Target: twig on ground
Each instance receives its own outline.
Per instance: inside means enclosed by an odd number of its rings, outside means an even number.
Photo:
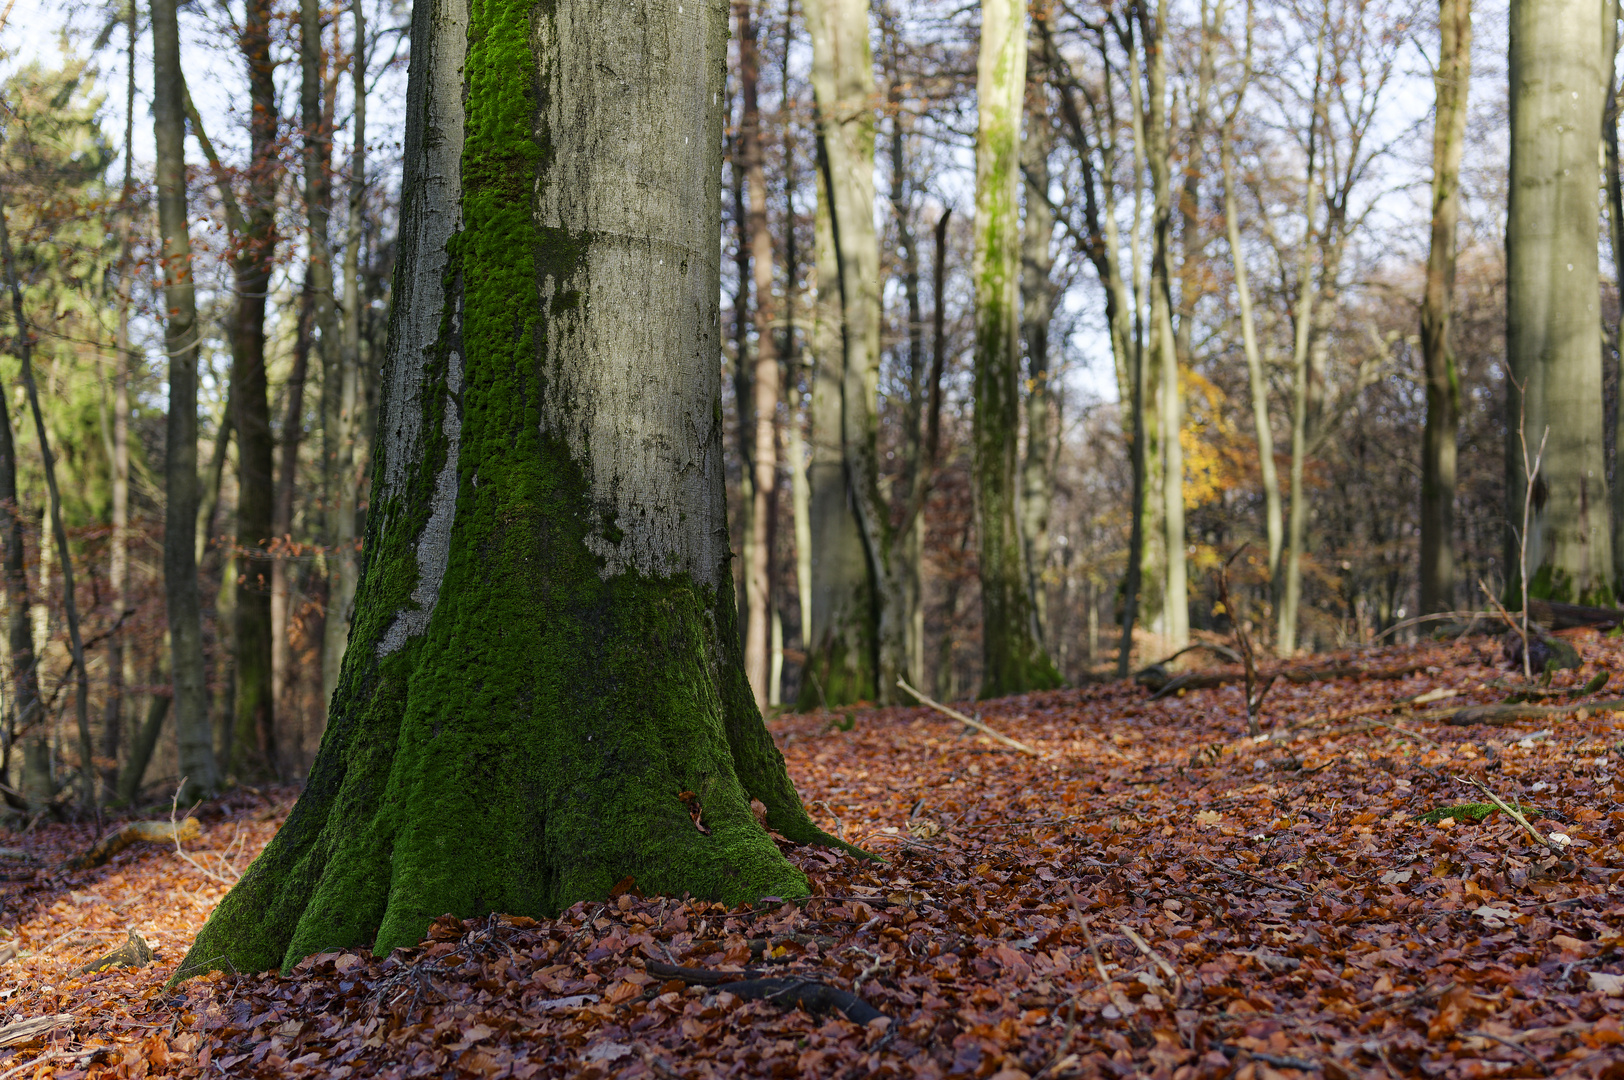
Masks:
[[[903,679],[898,679],[897,686],[924,705],[960,721],[980,731],[996,741],[1033,757],[1041,757],[1038,751],[1019,741],[1004,735],[985,723],[935,701],[912,687]]]
[[[1174,984],[1174,1003],[1182,1001],[1183,993],[1183,982],[1176,969],[1164,958],[1140,935],[1129,925],[1119,922],[1118,927],[1142,953],[1153,961]]]
[[[1564,849],[1561,844],[1541,835],[1528,821],[1522,813],[1502,800],[1485,784],[1475,778],[1465,778],[1456,776],[1455,779],[1460,782],[1469,783],[1477,788],[1497,806],[1515,820],[1538,843],[1554,853],[1562,853]]]
[[[1199,861],[1226,874],[1243,878],[1265,886],[1298,894],[1307,897],[1314,897],[1317,893],[1301,887],[1275,881],[1234,868],[1226,866],[1217,861],[1198,855],[1194,857]]]
[[[235,872],[231,865],[226,863],[228,871],[232,871],[232,876],[228,877],[210,870],[185,851],[181,844],[181,828],[176,822],[179,795],[183,789],[188,777],[182,777],[173,796],[170,820],[171,828],[177,854],[186,862],[212,880],[227,885],[235,885],[241,876],[240,872]]]
[[[1478,1029],[1466,1031],[1458,1031],[1456,1035],[1461,1035],[1488,1039],[1517,1051],[1525,1056],[1544,1075],[1550,1076],[1551,1072],[1550,1068],[1533,1053],[1513,1040]]]

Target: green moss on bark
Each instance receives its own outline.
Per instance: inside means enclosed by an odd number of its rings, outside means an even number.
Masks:
[[[763,725],[743,673],[732,593],[684,574],[610,573],[587,540],[620,542],[563,436],[542,426],[552,319],[579,318],[590,237],[536,227],[530,198],[549,151],[545,130],[536,138],[535,90],[516,73],[536,70],[530,7],[515,0],[476,0],[471,7],[461,232],[452,244],[441,333],[418,392],[404,406],[422,409],[423,448],[393,492],[384,489],[387,462],[380,461],[352,635],[324,740],[305,792],[282,829],[212,916],[175,978],[207,970],[287,968],[315,950],[416,945],[431,919],[448,912],[465,917],[496,911],[545,917],[581,900],[600,898],[627,875],[647,892],[689,893],[730,903],[807,894],[807,884],[751,815],[752,797],[766,805],[769,825],[794,841],[845,846],[813,826]],[[444,420],[452,397],[460,399],[457,492],[447,565],[426,630],[383,656],[379,644],[419,583],[418,552],[437,478],[453,450]],[[462,359],[461,393],[450,376],[454,356]],[[700,798],[699,825],[680,795]]]

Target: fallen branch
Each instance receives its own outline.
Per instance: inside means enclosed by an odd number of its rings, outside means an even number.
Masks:
[[[1275,678],[1297,685],[1342,679],[1397,680],[1425,671],[1429,665],[1422,663],[1411,663],[1389,668],[1365,668],[1349,665],[1339,665],[1311,668],[1288,668],[1259,674],[1269,678]],[[1183,690],[1208,689],[1245,681],[1244,671],[1204,671],[1190,673],[1174,678],[1156,690],[1152,700]]]
[[[122,851],[138,842],[177,842],[196,839],[201,833],[199,821],[193,816],[179,822],[149,821],[131,822],[119,830],[104,837],[84,853],[68,860],[63,865],[64,869],[79,870],[100,866]]]
[[[1165,959],[1140,935],[1131,927],[1124,923],[1118,922],[1118,927],[1142,953],[1153,961],[1174,984],[1174,1003],[1182,1002],[1183,990],[1182,980],[1175,968]]]
[[[980,731],[996,741],[1033,757],[1040,757],[1039,752],[1027,745],[1004,735],[983,722],[937,702],[912,687],[903,679],[898,679],[897,686],[905,692],[911,695],[924,705],[960,721]]]
[[[1439,710],[1416,714],[1418,720],[1443,723],[1453,726],[1505,726],[1521,722],[1545,720],[1570,716],[1582,710],[1624,710],[1624,699],[1612,699],[1603,701],[1552,706],[1542,706],[1526,704],[1491,704]]]
[[[0,1027],[0,1047],[7,1047],[31,1041],[72,1022],[75,1017],[71,1014],[57,1014],[19,1021]]]
[[[715,986],[741,998],[767,1001],[804,1008],[809,1012],[837,1011],[855,1023],[866,1024],[886,1017],[883,1013],[856,995],[814,980],[798,978],[763,978],[761,971],[721,972],[708,969],[682,967],[645,960],[645,971],[658,977],[679,979],[691,985]]]

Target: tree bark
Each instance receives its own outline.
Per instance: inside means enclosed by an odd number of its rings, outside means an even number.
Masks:
[[[439,913],[549,915],[631,879],[645,891],[738,901],[807,895],[807,884],[751,815],[751,798],[765,804],[768,826],[797,842],[839,844],[811,824],[755,707],[743,670],[731,581],[720,416],[719,306],[721,93],[728,7],[712,0],[681,19],[670,4],[644,1],[620,21],[582,0],[541,9],[511,0],[425,0],[413,9],[401,238],[364,568],[350,641],[321,750],[287,823],[211,917],[176,974],[285,967],[318,950],[414,944]]]
[[[1021,469],[1021,531],[1034,638],[1041,644],[1049,644],[1046,576],[1051,544],[1049,525],[1052,483],[1049,471],[1057,436],[1056,396],[1049,377],[1049,332],[1055,296],[1052,274],[1055,215],[1049,199],[1049,158],[1053,148],[1053,128],[1048,109],[1042,42],[1034,31],[1030,44],[1025,99],[1025,134],[1020,151],[1026,200],[1021,241],[1021,326],[1026,352],[1025,406],[1027,438]],[[1034,13],[1034,20],[1047,17],[1046,9]]]
[[[1619,70],[1617,46],[1615,42],[1612,83],[1604,109],[1603,141],[1605,154],[1606,193],[1611,245],[1615,275],[1615,290],[1624,297],[1624,179],[1621,175],[1618,129],[1621,98],[1624,93],[1624,71]],[[1618,435],[1624,431],[1624,410],[1615,409],[1615,447],[1611,509],[1615,575],[1624,551],[1624,471],[1617,467]],[[1624,368],[1624,312],[1614,324],[1611,344],[1615,365]],[[1624,584],[1615,577],[1614,598],[1624,593]],[[1617,0],[1613,0],[1614,11],[1618,10]]]
[[[40,694],[26,565],[25,528],[18,498],[16,448],[5,394],[0,394],[0,569],[3,573],[8,617],[7,638],[14,713],[11,719],[13,737],[23,743],[22,792],[30,814],[43,811],[56,793],[50,769],[50,750]],[[22,325],[15,327],[19,335],[28,333]]]
[[[768,223],[762,128],[758,100],[759,62],[752,0],[735,0],[742,95],[742,118],[738,138],[738,165],[742,165],[748,202],[746,224],[754,298],[755,351],[751,387],[752,452],[747,462],[753,473],[749,493],[753,504],[745,520],[749,533],[745,571],[746,621],[744,640],[744,667],[759,708],[767,707],[771,661],[772,561],[777,504],[777,413],[781,379],[776,344],[774,289],[774,246]],[[741,406],[741,424],[747,414]]]
[[[1508,524],[1520,531],[1523,496],[1529,480],[1519,433],[1526,440],[1529,463],[1548,434],[1525,541],[1530,596],[1604,606],[1611,603],[1614,561],[1603,455],[1597,199],[1597,142],[1610,75],[1612,5],[1588,0],[1515,0],[1510,9],[1510,198],[1507,220],[1507,349],[1511,381],[1507,410]]]
[[[165,597],[171,640],[175,725],[179,747],[179,770],[187,779],[182,797],[191,800],[214,792],[218,782],[209,717],[194,536],[199,497],[197,471],[197,390],[198,333],[185,182],[183,85],[180,64],[176,0],[153,0],[155,178],[158,194],[161,268],[167,313],[164,342],[169,362],[169,404],[166,432],[165,480],[166,500],[164,555]]]
[[[4,199],[0,197],[0,255],[16,328],[21,379],[32,415],[48,491],[50,527],[60,561],[63,584],[63,607],[76,679],[75,696],[82,806],[99,810],[100,802],[89,715],[89,684],[78,615],[73,563],[62,512],[62,501],[56,473],[56,459],[52,453],[33,373],[31,336],[28,329],[22,292],[5,217]]]
[[[271,47],[271,0],[248,0],[239,47],[247,65],[250,100],[250,161],[243,218],[244,232],[235,238],[233,264],[237,303],[231,330],[233,424],[238,442],[236,541],[234,739],[230,768],[242,779],[259,782],[279,776],[272,675],[271,560],[267,548],[271,538],[275,491],[266,356],[265,318],[276,244],[276,199],[280,178],[277,96]]]
[[[353,113],[350,173],[348,180],[341,337],[336,367],[336,409],[332,414],[332,511],[327,610],[324,624],[323,679],[324,700],[330,700],[340,677],[342,660],[350,630],[360,565],[357,529],[362,465],[364,461],[362,410],[360,339],[361,312],[359,255],[366,174],[366,22],[359,1],[352,8],[354,38],[351,59]]]
[[[1027,38],[1024,0],[988,0],[983,7],[977,74],[977,104],[975,260],[976,333],[974,379],[973,459],[976,490],[976,520],[983,619],[983,697],[996,697],[1056,685],[1059,679],[1036,637],[1017,510],[1017,445],[1020,422],[1018,297],[1020,257],[1019,205],[1021,116],[1026,84]]]
[[[1420,615],[1454,609],[1454,500],[1461,387],[1450,337],[1456,260],[1456,230],[1459,214],[1458,186],[1468,101],[1472,29],[1470,0],[1439,0],[1440,51],[1434,78],[1436,99],[1433,156],[1431,240],[1421,315],[1421,341],[1426,382],[1427,419],[1423,435],[1420,531]]]
[[[274,545],[271,572],[272,697],[279,711],[285,704],[290,672],[289,618],[291,613],[294,502],[298,486],[298,470],[303,434],[304,401],[312,342],[314,293],[308,267],[300,301],[292,365],[285,390],[286,402],[280,442],[281,457],[273,508],[272,532]]]
[[[878,238],[873,226],[875,122],[868,0],[807,0],[803,8],[813,47],[812,82],[818,119],[819,195],[815,257],[818,276],[818,322],[813,344],[816,367],[813,396],[811,485],[813,629],[802,708],[889,698],[883,654],[896,659],[894,613],[887,619],[874,543],[887,524],[877,507],[877,399],[880,318]]]

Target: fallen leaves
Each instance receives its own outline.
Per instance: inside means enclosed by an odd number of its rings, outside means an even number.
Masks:
[[[1239,687],[1196,690],[1150,702],[1145,689],[1115,684],[982,704],[987,721],[1040,755],[1013,754],[922,709],[853,710],[848,730],[808,715],[773,724],[798,787],[821,824],[885,852],[883,867],[823,849],[785,847],[813,883],[813,899],[728,910],[702,901],[643,897],[628,878],[607,903],[578,905],[554,918],[436,919],[423,945],[380,958],[349,951],[308,958],[290,975],[210,975],[165,994],[162,982],[224,888],[168,851],[132,848],[101,869],[59,876],[39,868],[7,887],[5,920],[19,948],[0,1019],[72,1018],[0,1053],[0,1073],[25,1065],[65,1080],[94,1076],[257,1076],[702,1077],[721,1076],[1158,1077],[1167,1080],[1280,1080],[1300,1074],[1470,1080],[1550,1074],[1604,1080],[1624,1078],[1624,854],[1614,772],[1624,736],[1612,711],[1541,719],[1542,730],[1451,727],[1412,713],[1406,727],[1297,728],[1305,720],[1430,700],[1494,701],[1506,691],[1469,645],[1392,650],[1362,665],[1332,657],[1325,666],[1372,677],[1277,685],[1266,714],[1289,739],[1247,737]],[[292,793],[205,806],[197,859],[206,866],[260,849]],[[159,948],[153,965],[71,976],[135,926]],[[1503,813],[1426,815],[1462,806],[1456,775],[1478,779],[1531,822],[1544,844]],[[43,868],[94,839],[64,825],[24,839]],[[1580,693],[1593,673],[1560,672],[1552,689]],[[1585,653],[1620,666],[1619,645],[1596,640]],[[881,1015],[859,1024],[839,1004],[857,1002]]]

